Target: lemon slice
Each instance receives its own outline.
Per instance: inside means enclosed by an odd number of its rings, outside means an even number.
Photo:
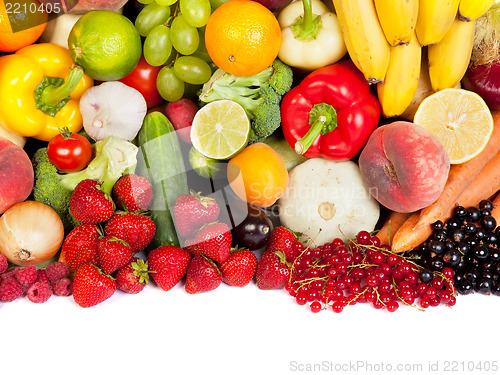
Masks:
[[[250,127],[249,119],[245,111],[241,105],[231,100],[219,100],[209,103],[198,110],[193,120],[191,128],[191,139],[193,147],[206,157],[221,160],[229,159],[245,148],[248,143]]]
[[[451,164],[461,164],[477,156],[485,147],[493,131],[493,120],[491,112],[484,100],[476,93],[464,89],[450,88],[433,93],[422,101],[417,110],[414,117],[414,123],[421,126],[433,134],[441,141],[448,153]]]

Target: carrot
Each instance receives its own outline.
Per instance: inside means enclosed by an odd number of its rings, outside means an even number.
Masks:
[[[396,232],[392,240],[391,249],[393,252],[400,253],[406,251],[411,250],[425,241],[432,233],[432,228],[431,224],[415,227],[420,218],[420,212],[416,212],[411,214]]]
[[[406,220],[412,213],[402,213],[393,211],[389,215],[380,229],[376,234],[376,235],[380,240],[382,244],[390,245],[394,236],[396,232],[403,224]]]
[[[485,148],[475,157],[465,163],[452,165],[449,172],[447,181],[441,194],[435,202],[422,210],[418,221],[417,226],[426,226],[438,220],[445,215],[456,202],[462,193],[467,189],[469,185],[476,177],[483,168],[500,150],[500,112],[493,113],[494,125],[492,134]]]

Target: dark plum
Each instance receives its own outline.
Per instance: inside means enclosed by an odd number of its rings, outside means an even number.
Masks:
[[[251,250],[257,250],[263,247],[267,242],[273,229],[273,224],[271,220],[263,210],[248,203],[248,213],[245,219],[232,230],[233,240],[233,244]]]

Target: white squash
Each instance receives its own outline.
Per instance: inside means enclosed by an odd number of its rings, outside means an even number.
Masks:
[[[313,241],[313,246],[319,246],[329,242],[338,237],[344,240],[354,239],[360,230],[373,231],[379,219],[380,213],[380,207],[377,201],[372,197],[363,181],[358,165],[352,161],[332,161],[321,158],[312,158],[297,166],[289,172],[289,185],[283,196],[278,200],[280,223],[293,231],[305,234],[310,239],[302,238],[309,245]]]

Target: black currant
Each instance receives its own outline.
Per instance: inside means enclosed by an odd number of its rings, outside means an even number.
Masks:
[[[433,272],[428,269],[424,269],[419,272],[419,277],[420,281],[427,284],[428,283],[433,279]]]
[[[452,217],[447,220],[446,221],[446,226],[447,230],[459,229],[462,225],[461,221],[457,218]]]
[[[494,284],[494,281],[490,279],[485,278],[481,278],[476,282],[475,289],[476,291],[482,294],[489,294],[491,290],[491,288]]]
[[[467,208],[467,217],[470,221],[475,222],[479,221],[481,217],[481,214],[479,208],[475,207],[471,207]]]
[[[450,233],[450,237],[456,242],[462,242],[465,238],[465,234],[461,229],[455,228],[457,229],[453,229]]]
[[[481,200],[481,201],[478,206],[480,210],[481,209],[486,208],[492,210],[494,206],[493,207],[493,203],[489,200],[484,199],[486,200]]]
[[[467,222],[466,222],[463,229],[465,234],[465,235],[469,236],[473,235],[477,232],[477,228],[475,224],[473,222],[469,221]]]
[[[462,242],[458,242],[455,247],[461,254],[465,255],[469,253],[470,247],[467,243]]]
[[[477,228],[476,231],[476,233],[474,235],[478,241],[484,241],[486,239],[487,235],[487,231],[485,229],[481,228]]]
[[[452,268],[454,268],[458,265],[461,260],[461,256],[460,254],[457,250],[453,249],[445,252],[443,256],[443,260],[445,264],[446,265]]]
[[[459,205],[455,207],[454,206],[453,212],[453,216],[458,218],[465,217],[467,214],[467,209],[464,207]]]
[[[437,271],[441,271],[444,267],[444,262],[442,258],[438,256],[437,256],[430,258],[430,262],[429,264],[432,270]]]
[[[500,283],[497,282],[491,289],[491,294],[495,295],[496,296],[500,296]]]
[[[468,280],[466,279],[464,279],[457,283],[456,288],[459,293],[464,295],[469,294],[473,291],[473,287],[472,283]]]
[[[440,229],[442,230],[435,231],[432,236],[433,238],[434,239],[440,241],[444,241],[447,239],[448,235],[447,231],[444,229]]]
[[[480,222],[482,227],[482,228],[489,232],[494,230],[495,229],[497,225],[496,220],[491,214],[483,217],[482,218]]]
[[[428,248],[430,252],[435,254],[438,255],[442,254],[444,252],[445,248],[445,246],[443,242],[438,240],[431,240],[429,243]]]
[[[432,223],[432,229],[436,231],[438,230],[442,230],[444,227],[444,225],[442,221],[438,220],[436,222]]]
[[[485,260],[487,259],[489,255],[489,251],[487,247],[485,245],[477,244],[473,249],[473,254],[476,260]]]

